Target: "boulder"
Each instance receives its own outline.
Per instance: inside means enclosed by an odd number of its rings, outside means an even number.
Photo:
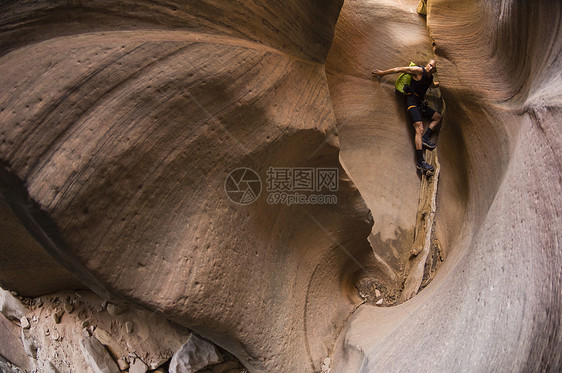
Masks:
[[[8,319],[13,320],[19,322],[29,311],[21,301],[17,298],[10,292],[0,288],[0,313]]]
[[[0,315],[0,356],[4,357],[7,361],[24,370],[30,370],[30,360],[25,350],[21,340],[21,329],[15,324],[7,319],[2,315]]]
[[[93,335],[89,337],[85,337],[80,340],[80,346],[83,356],[87,363],[95,373],[119,373],[119,369],[115,362],[104,347]]]
[[[217,364],[223,361],[223,359],[216,347],[208,342],[194,335],[176,352],[175,352],[171,360],[169,369],[170,373],[194,373],[209,365]]]
[[[137,358],[136,358],[129,368],[129,373],[146,373],[148,370],[148,366],[141,360]]]

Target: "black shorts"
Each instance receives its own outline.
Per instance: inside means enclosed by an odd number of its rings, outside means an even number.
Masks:
[[[411,93],[406,95],[406,107],[409,114],[414,123],[415,122],[422,121],[422,117],[427,119],[431,119],[435,113],[433,109],[427,105],[425,105]]]

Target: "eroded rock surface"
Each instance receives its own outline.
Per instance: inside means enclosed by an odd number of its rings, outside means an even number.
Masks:
[[[366,238],[373,220],[356,187],[338,161],[338,141],[325,135],[336,127],[323,65],[330,43],[341,2],[298,1],[237,3],[205,1],[175,3],[151,2],[112,4],[97,2],[86,5],[42,1],[4,3],[0,18],[2,47],[0,89],[0,155],[5,178],[13,184],[2,193],[7,204],[43,251],[35,254],[55,259],[65,271],[50,286],[18,276],[3,279],[9,287],[31,296],[77,284],[75,279],[110,301],[126,300],[160,312],[176,322],[188,326],[235,354],[253,371],[318,371],[354,306],[348,295],[354,291],[345,274],[356,265],[347,254],[359,258],[369,255],[370,248]],[[338,205],[283,206],[267,203],[265,193],[250,206],[235,205],[224,192],[224,181],[230,172],[240,167],[249,167],[261,176],[265,192],[268,167],[325,167],[339,170]],[[19,262],[10,259],[16,249],[31,252],[31,245],[3,249],[3,265],[15,274]],[[349,252],[337,248],[343,243]]]
[[[218,2],[209,0],[181,2],[106,2],[10,1],[0,4],[0,158],[2,247],[0,281],[9,288],[32,297],[61,289],[87,287],[117,305],[124,300],[144,307],[192,329],[236,355],[252,371],[368,371],[559,370],[561,289],[560,220],[561,193],[560,78],[560,4],[546,0],[533,2],[433,0],[428,4],[427,24],[415,12],[417,1],[347,1],[339,15],[342,1],[288,1]],[[413,134],[391,81],[370,79],[372,67],[392,67],[430,58],[433,40],[447,112],[438,143],[441,166],[436,232],[448,258],[430,285],[408,303],[385,309],[359,304],[353,283],[366,273],[391,286],[397,281],[402,248],[411,249],[419,186],[413,163]],[[268,167],[319,167],[339,169],[338,205],[275,206],[265,200]],[[251,205],[240,206],[227,199],[223,185],[231,170],[250,167],[261,177],[264,193]]]
[[[551,94],[562,87],[559,70],[561,66],[560,4],[552,2],[485,1],[481,2],[435,0],[429,2],[427,21],[430,39],[434,41],[441,89],[447,108],[438,143],[441,171],[436,218],[437,232],[447,254],[447,259],[428,287],[410,301],[391,309],[362,306],[343,332],[334,353],[334,371],[558,371],[561,367],[560,345],[561,281],[559,268],[561,264],[560,235],[560,193],[561,97]],[[390,37],[381,40],[379,35],[361,34],[361,38],[380,42],[371,49],[374,67],[396,48],[393,35],[400,33],[400,28],[388,26]],[[370,117],[374,126],[384,129],[393,125],[378,111]],[[415,16],[415,2],[403,2],[405,9]],[[369,3],[373,8],[395,6],[381,1]],[[383,87],[374,96],[380,100],[390,93]],[[392,140],[382,136],[373,138],[384,144]],[[359,50],[354,60],[365,61]],[[342,14],[346,13],[346,7],[360,2],[346,2]],[[359,11],[356,4],[346,14]],[[344,120],[350,117],[343,108]],[[404,56],[402,65],[411,58]]]

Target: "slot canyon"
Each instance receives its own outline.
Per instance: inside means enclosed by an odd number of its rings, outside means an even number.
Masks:
[[[11,372],[401,372],[557,372],[562,370],[562,130],[562,2],[547,0],[428,0],[426,15],[417,14],[419,0],[183,0],[34,0],[3,0],[0,9],[0,371]],[[444,117],[434,137],[437,147],[424,153],[439,169],[433,177],[416,172],[414,129],[392,75],[374,78],[370,71],[436,60],[439,87],[428,90],[428,102]],[[423,254],[413,253],[420,219],[429,226]],[[425,192],[433,188],[431,214],[421,208]]]

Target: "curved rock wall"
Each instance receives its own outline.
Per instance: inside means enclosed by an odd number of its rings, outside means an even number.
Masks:
[[[221,35],[256,42],[302,58],[323,61],[329,48],[333,35],[333,29],[343,0],[338,0],[322,3],[311,1],[256,2],[203,0],[204,1],[135,1],[129,0],[117,2],[102,0],[84,2],[56,0],[52,1],[35,1],[29,0],[19,1],[9,0],[2,3],[2,32],[3,36],[0,49],[3,54],[28,44],[63,36],[91,32],[152,30],[192,31],[205,34]]]
[[[418,1],[346,1],[328,54],[341,1],[209,2],[96,2],[8,1],[0,6],[0,150],[2,191],[1,237],[25,229],[26,240],[11,239],[1,247],[2,285],[29,295],[85,285],[108,299],[136,303],[193,329],[235,354],[252,371],[320,371],[323,359],[332,352],[332,371],[527,371],[560,369],[561,256],[560,251],[560,97],[560,5],[549,1],[430,1],[428,19],[429,33],[415,10]],[[441,166],[437,232],[449,257],[432,283],[410,302],[388,309],[363,305],[348,319],[358,301],[352,279],[363,263],[371,270],[369,237],[380,257],[408,242],[415,215],[418,182],[413,165],[412,132],[389,80],[370,80],[370,70],[429,58],[433,40],[446,113],[438,144]],[[265,200],[268,167],[327,167],[339,169],[338,205],[274,206]],[[225,177],[237,167],[250,167],[261,176],[263,192],[255,203],[242,207],[227,199],[224,189]],[[26,256],[31,257],[26,276],[16,275]],[[392,270],[377,268],[391,282]],[[35,272],[54,276],[47,284]]]
[[[3,4],[0,106],[1,133],[0,152],[6,179],[14,180],[15,187],[5,189],[4,198],[45,252],[36,254],[52,257],[85,285],[106,298],[134,302],[193,329],[235,354],[251,371],[317,371],[357,300],[348,293],[349,281],[345,275],[355,264],[339,246],[344,245],[353,257],[362,257],[371,251],[366,239],[372,223],[371,216],[354,184],[339,163],[337,140],[325,136],[336,127],[323,65],[339,9],[339,0],[322,7],[315,2],[188,2],[171,9],[169,3],[120,3],[119,7],[102,1],[80,5],[52,2],[12,2]],[[269,167],[325,167],[339,169],[338,205],[283,206],[267,203],[267,172]],[[224,187],[229,172],[247,166],[261,175],[263,194],[249,206],[238,206],[227,198]],[[27,277],[2,277],[5,286],[31,296],[61,288],[70,275],[48,286]],[[15,272],[18,266],[10,247],[2,247],[3,266]],[[42,271],[38,264],[28,271]]]
[[[553,92],[560,91],[561,43],[560,35],[560,5],[548,1],[528,2],[522,1],[482,2],[434,0],[429,2],[427,21],[431,41],[435,46],[441,90],[447,106],[438,145],[442,174],[440,180],[437,220],[439,233],[449,237],[448,258],[431,284],[412,300],[398,307],[383,309],[362,306],[342,333],[335,350],[333,371],[558,371],[562,366],[560,348],[561,277],[559,268],[562,263],[560,245],[560,193],[561,101]],[[391,40],[382,43],[374,54],[383,54],[392,49]]]

